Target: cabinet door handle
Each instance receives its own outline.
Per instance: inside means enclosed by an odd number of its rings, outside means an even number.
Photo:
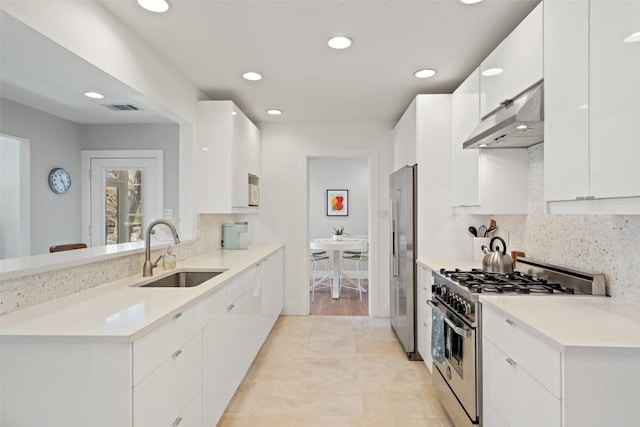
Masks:
[[[181,423],[182,419],[183,418],[179,417],[173,422],[172,427],[176,427],[177,426]]]
[[[515,322],[513,322],[513,321],[509,319],[505,319],[505,322],[510,325],[512,326],[516,326]]]
[[[514,360],[510,358],[506,358],[506,362],[512,366],[515,367],[517,366],[517,364]]]
[[[231,311],[235,306],[235,304],[231,304],[227,307],[227,311]]]
[[[176,313],[178,314],[174,315],[173,319],[177,319],[182,316],[182,313]]]
[[[181,349],[177,350],[177,351],[173,353],[172,357],[175,358],[177,358],[182,352],[182,350]]]

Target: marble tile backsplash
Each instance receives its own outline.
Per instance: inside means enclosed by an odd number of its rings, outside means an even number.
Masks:
[[[21,309],[69,295],[113,281],[132,276],[140,273],[144,262],[144,253],[132,255],[98,262],[0,281],[0,313]],[[178,260],[194,257],[208,251],[220,248],[222,229],[222,223],[234,221],[234,215],[200,215],[198,222],[198,239],[192,242],[179,245],[175,249]],[[152,251],[152,260],[164,253],[165,248]]]
[[[628,301],[640,303],[640,216],[628,215],[545,215],[544,192],[544,144],[529,148],[528,215],[500,215],[494,216],[498,224],[500,236],[508,236],[509,244],[507,249],[524,251],[527,257],[537,258],[552,263],[605,274],[608,294]]]

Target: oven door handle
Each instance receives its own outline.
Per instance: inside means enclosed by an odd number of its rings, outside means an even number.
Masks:
[[[457,334],[464,338],[468,337],[469,335],[469,331],[468,331],[463,328],[456,326],[450,319],[445,316],[444,318],[444,322]]]
[[[444,312],[437,304],[430,300],[427,300],[427,304],[431,306],[432,308],[437,309],[443,311],[444,314],[443,320],[454,332],[464,338],[466,338],[470,335],[469,331],[463,328],[456,325],[447,317],[446,312]]]

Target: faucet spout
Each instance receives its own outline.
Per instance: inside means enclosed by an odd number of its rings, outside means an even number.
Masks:
[[[149,224],[145,233],[145,261],[143,267],[143,277],[149,277],[153,276],[153,268],[157,266],[158,261],[154,262],[151,261],[151,236],[152,230],[156,225],[163,224],[167,226],[170,230],[173,236],[174,242],[176,245],[180,243],[180,240],[177,231],[172,223],[164,219],[157,219]]]

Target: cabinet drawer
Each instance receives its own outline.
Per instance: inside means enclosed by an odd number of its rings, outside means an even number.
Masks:
[[[485,339],[483,343],[484,356],[484,409],[488,416],[487,425],[495,426],[506,425],[516,427],[561,427],[561,401],[544,387],[509,357],[489,341]],[[489,425],[489,420],[493,421]]]
[[[483,335],[510,358],[557,397],[561,399],[561,356],[560,352],[550,347],[520,327],[517,320],[509,319],[483,306],[482,316],[483,330]]]
[[[187,407],[172,423],[167,425],[173,427],[202,427],[202,396],[201,392],[199,392],[192,400]]]
[[[196,334],[200,332],[203,326],[202,305],[203,304],[199,303],[178,314],[157,328],[133,343],[133,386],[137,385],[165,360],[181,347]]]
[[[133,427],[146,427],[169,426],[185,411],[194,397],[200,392],[202,385],[202,335],[198,334],[190,341],[161,364],[154,372],[133,388]]]

